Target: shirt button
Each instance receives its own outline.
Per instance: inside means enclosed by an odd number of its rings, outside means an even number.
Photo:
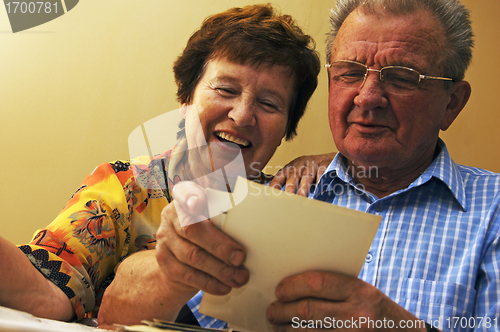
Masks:
[[[372,254],[368,253],[365,259],[365,262],[368,263],[372,262],[373,261],[373,257]]]
[[[377,204],[375,207],[375,211],[377,212],[381,212],[383,210],[383,206],[381,204]]]

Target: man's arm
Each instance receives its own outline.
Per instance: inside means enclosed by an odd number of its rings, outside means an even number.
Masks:
[[[72,320],[75,314],[71,304],[68,298],[63,291],[39,272],[19,248],[0,236],[0,305],[11,308],[27,312],[39,317],[67,321]]]

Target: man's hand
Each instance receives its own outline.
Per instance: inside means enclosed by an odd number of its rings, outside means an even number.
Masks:
[[[201,290],[216,295],[228,294],[233,287],[240,287],[248,281],[249,273],[243,265],[246,255],[244,248],[239,244],[222,232],[208,220],[190,224],[201,219],[201,215],[206,211],[206,195],[202,188],[191,182],[180,182],[174,187],[173,194],[175,204],[170,204],[162,211],[162,223],[157,233],[156,257],[159,265],[166,278],[181,289],[187,289]],[[181,225],[189,224],[183,228]]]
[[[337,321],[349,322],[348,324],[355,322],[370,321],[382,324],[390,320],[394,322],[394,329],[400,331],[407,331],[407,329],[400,329],[399,321],[409,321],[418,322],[417,318],[394,302],[375,287],[357,278],[326,272],[308,272],[286,278],[276,287],[276,295],[278,300],[271,304],[267,311],[267,318],[272,325],[275,331],[290,331],[315,330],[307,327],[306,321],[320,321],[332,322],[332,317]],[[337,329],[339,330],[357,331],[368,330],[370,326],[366,323],[362,325],[351,326]],[[427,331],[422,322],[419,329],[411,329],[411,331]],[[304,322],[301,327],[299,322]],[[385,324],[389,327],[390,323]]]
[[[269,186],[279,189],[285,184],[285,191],[291,193],[296,193],[303,196],[308,196],[311,186],[317,182],[335,156],[335,153],[328,153],[330,154],[303,156],[296,158],[276,173]]]

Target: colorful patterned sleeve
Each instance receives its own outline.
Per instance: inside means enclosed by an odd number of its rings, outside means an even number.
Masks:
[[[136,179],[149,173],[131,166],[128,162],[117,161],[98,166],[84,181],[81,186],[71,198],[63,210],[50,225],[44,229],[37,231],[31,243],[19,246],[38,270],[57,285],[70,299],[78,319],[84,318],[86,312],[97,309],[105,288],[109,284],[119,263],[127,256],[137,251],[154,248],[156,243],[155,234],[160,222],[161,209],[168,204],[163,191],[151,186],[139,185]],[[146,176],[144,181],[151,181],[151,178]]]

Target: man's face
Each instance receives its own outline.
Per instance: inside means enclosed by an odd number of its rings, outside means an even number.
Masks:
[[[445,130],[451,122],[446,110],[450,100],[450,93],[446,90],[443,81],[422,80],[419,88],[413,95],[396,95],[385,92],[380,82],[378,73],[371,72],[362,87],[353,89],[339,87],[329,82],[329,121],[335,144],[342,154],[357,165],[374,166],[391,169],[415,169],[429,161],[433,155],[440,129]],[[360,62],[373,69],[379,69],[386,66],[397,65],[412,68],[424,75],[439,76],[444,75],[441,68],[442,52],[445,42],[441,26],[428,11],[420,11],[408,16],[366,15],[356,10],[348,16],[340,29],[332,49],[331,63],[338,60],[350,60]]]

